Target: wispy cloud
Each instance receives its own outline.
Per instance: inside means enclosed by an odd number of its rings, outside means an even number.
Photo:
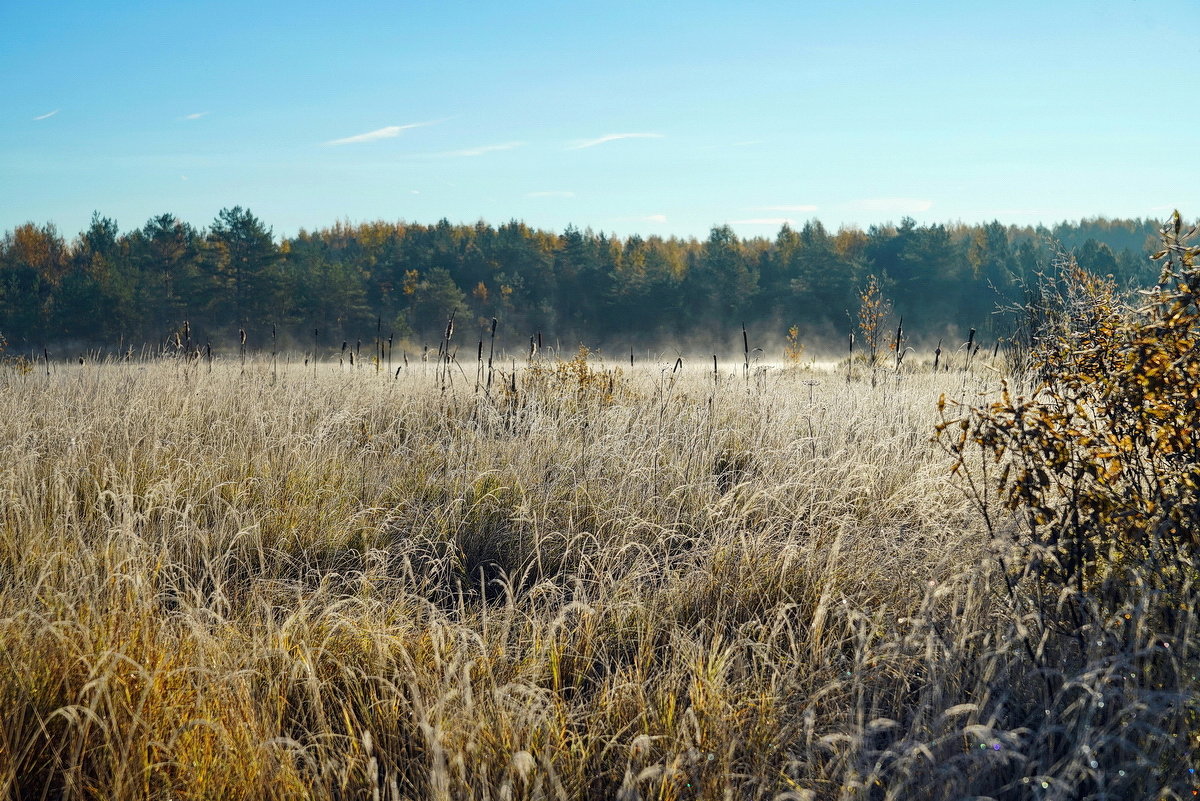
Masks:
[[[629,139],[658,139],[665,138],[663,134],[655,133],[618,133],[614,134],[609,134],[593,139],[582,141],[568,147],[571,150],[583,149],[592,147],[614,141]]]
[[[857,211],[912,214],[927,211],[933,207],[934,203],[929,200],[913,198],[893,197],[860,199],[849,204],[852,209]]]
[[[641,218],[643,221],[662,224],[667,222],[669,218],[664,214],[651,214]]]
[[[772,205],[757,207],[757,210],[766,211],[791,212],[814,212],[818,210],[818,206],[810,204],[799,204],[795,205]]]
[[[56,109],[48,113],[34,117],[33,120],[36,121],[44,120],[54,116],[59,113],[60,109]]]
[[[736,225],[761,225],[780,226],[785,224],[790,225],[796,225],[795,219],[779,217],[773,217],[771,218],[752,218],[732,221],[731,224]]]
[[[575,193],[571,191],[558,191],[553,190],[549,191],[537,191],[526,193],[525,197],[530,198],[571,198],[575,197]]]
[[[405,131],[436,124],[437,121],[428,121],[395,126],[389,126],[372,131],[326,142],[325,145],[345,145],[376,141],[384,139],[395,138]]]
[[[206,116],[211,112],[205,111],[189,114],[188,114],[181,118],[183,120],[196,120]]]
[[[519,142],[511,142],[487,145],[442,153],[437,155],[445,157],[475,157],[487,154],[493,152],[509,150],[523,146],[526,143],[518,141]]]

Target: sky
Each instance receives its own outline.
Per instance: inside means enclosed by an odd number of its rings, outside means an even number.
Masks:
[[[1200,127],[1195,87],[1200,54],[1200,0],[1096,2],[674,2],[337,2],[14,2],[0,4],[0,232],[28,221],[54,224],[68,237],[84,229],[95,211],[130,230],[165,212],[205,228],[224,207],[246,206],[282,237],[347,221],[524,223],[557,231],[568,225],[619,234],[704,237],[713,225],[730,224],[740,236],[774,236],[783,222],[868,226],[890,221],[1044,223],[1098,216],[1163,218],[1175,207],[1190,218],[1200,214],[1200,188],[1195,159]]]

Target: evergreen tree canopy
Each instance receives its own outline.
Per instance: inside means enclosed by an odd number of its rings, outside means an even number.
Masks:
[[[845,336],[866,276],[877,275],[911,337],[935,339],[971,329],[995,337],[993,310],[1020,298],[1027,283],[1066,249],[1073,249],[1080,267],[1132,287],[1152,285],[1158,276],[1147,254],[1158,224],[1149,220],[1086,220],[1038,229],[1001,225],[918,225],[915,221],[831,232],[814,219],[796,229],[784,224],[774,238],[739,238],[729,226],[715,226],[705,240],[633,236],[626,239],[573,227],[557,233],[533,229],[518,220],[494,226],[378,222],[345,224],[280,239],[250,209],[224,208],[206,230],[198,230],[170,214],[155,215],[140,228],[122,234],[115,221],[100,215],[69,244],[52,225],[26,223],[0,237],[0,332],[13,346],[34,349],[53,344],[86,346],[163,344],[187,321],[194,341],[226,342],[244,328],[252,345],[265,342],[273,326],[309,344],[316,328],[328,344],[369,338],[377,333],[436,343],[448,315],[456,312],[460,332],[499,319],[501,336],[514,345],[539,331],[568,347],[580,342],[623,350],[635,342],[691,343],[727,347],[743,321],[777,341],[794,325],[803,340],[834,342]]]

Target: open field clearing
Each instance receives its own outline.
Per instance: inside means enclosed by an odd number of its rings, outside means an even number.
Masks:
[[[939,394],[974,403],[1000,385],[995,370],[881,373],[877,385],[839,373],[775,370],[747,380],[698,368],[617,370],[594,361],[545,362],[494,378],[490,393],[456,368],[449,378],[417,363],[398,376],[330,365],[279,367],[252,358],[249,364],[166,361],[53,366],[51,374],[0,371],[0,797],[73,799],[296,798],[1074,798],[1085,783],[1097,797],[1152,797],[1153,776],[1190,749],[1185,730],[1133,736],[1125,724],[1155,722],[1139,683],[1112,681],[1128,663],[1047,630],[1029,647],[1030,610],[1017,604],[993,555],[1004,551],[950,471],[954,460],[934,439]]]
[[[1172,61],[1195,60],[1200,1],[971,3],[352,2],[333,10],[286,2],[0,2],[0,220],[0,801],[1200,801],[1200,216],[1194,154],[1200,104],[1174,92]]]

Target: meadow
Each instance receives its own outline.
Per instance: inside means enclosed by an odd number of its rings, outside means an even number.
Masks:
[[[371,367],[234,357],[221,360],[154,359],[0,369],[0,798],[75,799],[646,799],[1179,798],[1190,791],[1188,694],[1196,688],[1194,610],[1183,609],[1180,680],[1170,687],[1123,679],[1147,638],[1165,639],[1145,605],[1121,607],[1130,640],[1093,649],[1038,616],[1056,604],[1021,583],[1015,513],[984,515],[964,478],[977,460],[936,441],[940,396],[972,404],[997,397],[1005,370],[997,363],[938,370],[914,363],[876,375],[788,367],[744,372],[742,365],[606,363],[595,355],[517,363],[488,379],[465,369],[414,362],[394,375]]]

